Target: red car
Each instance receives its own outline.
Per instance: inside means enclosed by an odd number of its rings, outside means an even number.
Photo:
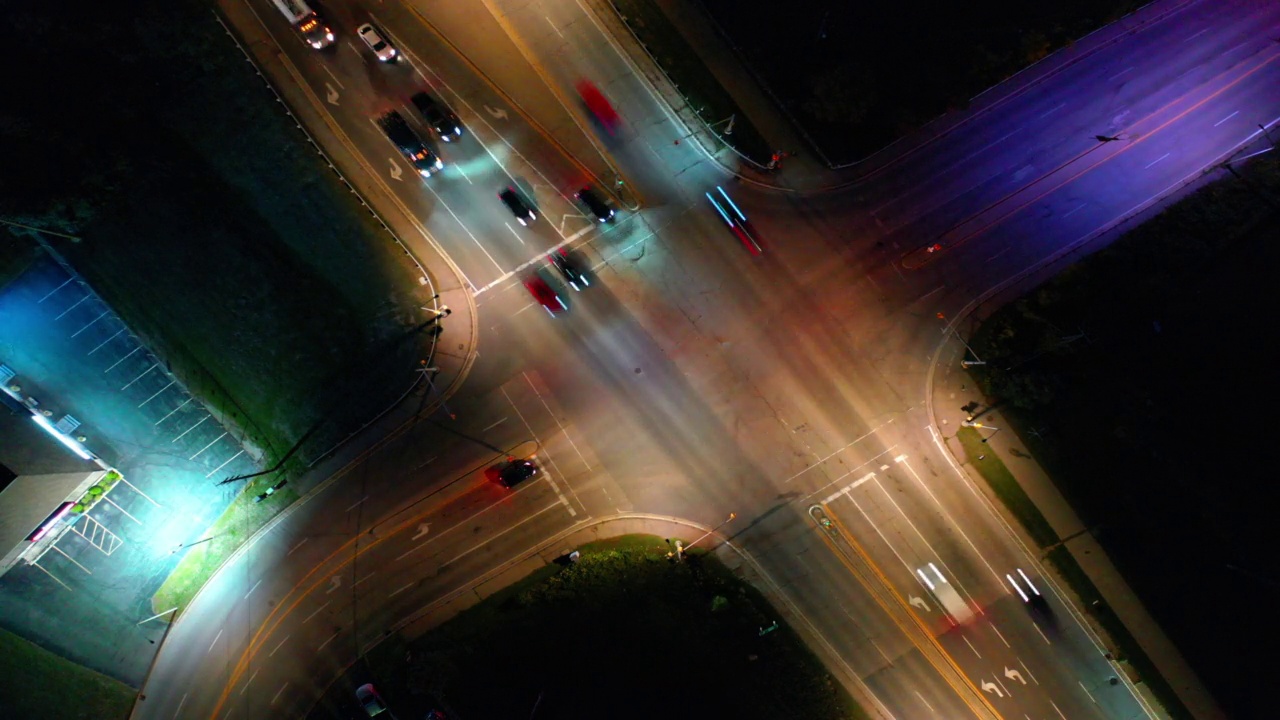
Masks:
[[[524,281],[525,286],[537,302],[550,314],[554,317],[556,313],[568,310],[567,305],[551,287],[547,282],[537,275],[533,275]]]
[[[611,133],[616,129],[620,121],[619,115],[601,91],[589,81],[581,80],[576,84],[576,88],[586,106],[601,124]]]

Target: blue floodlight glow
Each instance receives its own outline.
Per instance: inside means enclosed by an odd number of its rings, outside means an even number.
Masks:
[[[717,189],[741,220],[745,222],[747,219],[746,217],[722,188],[717,185]]]
[[[87,452],[79,443],[60,432],[49,422],[47,418],[40,414],[34,414],[32,417],[41,427],[84,460],[92,460],[92,455]]]

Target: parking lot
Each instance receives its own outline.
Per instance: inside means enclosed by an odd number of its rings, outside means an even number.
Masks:
[[[232,432],[186,391],[166,367],[97,295],[53,260],[44,258],[0,293],[0,361],[16,374],[7,384],[16,384],[53,421],[126,478],[38,556],[38,565],[20,564],[0,579],[0,615],[10,630],[89,667],[131,683],[139,682],[156,647],[161,626],[157,623],[135,624],[151,615],[150,597],[181,556],[179,545],[199,540],[194,536],[220,515],[240,485],[216,486],[223,477],[255,471],[259,467]]]

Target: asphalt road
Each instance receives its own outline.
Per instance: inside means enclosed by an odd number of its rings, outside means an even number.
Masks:
[[[1196,174],[1279,115],[1278,8],[1260,3],[1196,4],[1056,74],[949,132],[885,161],[864,181],[845,190],[806,198],[770,193],[729,179],[689,144],[594,22],[578,3],[488,4],[494,26],[476,6],[469,25],[425,5],[420,12],[483,70],[487,53],[508,53],[502,72],[518,75],[524,116],[411,18],[375,11],[413,63],[389,68],[343,40],[331,56],[294,47],[265,2],[256,5],[303,78],[323,98],[332,84],[340,96],[330,112],[362,154],[480,291],[481,355],[465,388],[444,408],[351,466],[214,581],[166,640],[138,717],[301,715],[361,651],[419,611],[476,596],[455,592],[576,522],[632,510],[690,518],[711,528],[736,511],[725,532],[760,561],[848,672],[893,716],[1143,717],[1147,712],[1059,596],[1023,547],[947,459],[926,413],[926,377],[949,318],[987,290],[1088,239]],[[389,174],[398,159],[367,119],[426,82],[458,109],[469,136],[442,154],[449,168],[427,181]],[[565,194],[584,177],[594,147],[605,146],[646,206],[602,230],[575,220]],[[535,306],[517,281],[542,253],[568,239],[595,270],[592,288],[568,297],[570,312],[552,319]],[[531,122],[569,138],[574,127],[596,132],[570,101],[573,78],[586,76],[602,88],[626,119],[620,136],[550,141]],[[511,494],[483,482],[478,471],[501,452],[535,453],[548,474]],[[766,249],[759,259],[748,255],[702,196],[723,185],[750,217]],[[527,230],[515,227],[493,194],[512,180],[528,182],[546,219]],[[975,618],[953,628],[942,610],[951,593],[923,583],[917,570],[933,563]],[[1006,579],[1021,567],[1046,595],[1048,610],[1025,605]],[[493,26],[516,33],[516,46],[494,48]],[[556,90],[536,91],[539,77],[550,78]]]

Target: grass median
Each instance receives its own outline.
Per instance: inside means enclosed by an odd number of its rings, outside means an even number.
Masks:
[[[539,713],[564,719],[599,717],[601,707],[614,707],[614,717],[663,717],[673,712],[682,717],[776,718],[868,718],[823,666],[760,593],[711,556],[696,552],[680,563],[667,558],[671,546],[657,537],[632,535],[581,546],[577,563],[552,564],[503,589],[416,640],[388,642],[370,654],[368,661],[393,706],[429,692],[461,717],[527,717],[536,705]]]
[[[153,596],[152,603],[155,612],[160,613],[177,607],[180,613],[204,584],[230,555],[250,536],[299,496],[288,487],[276,492],[260,503],[254,503],[255,496],[271,484],[270,480],[261,479],[245,487],[203,536],[211,540],[189,546],[184,557]]]
[[[7,631],[0,630],[0,696],[3,700],[3,715],[7,718],[41,718],[47,720],[123,720],[128,716],[136,691],[125,684],[65,659]]]
[[[975,428],[961,427],[957,433],[969,464],[977,470],[1011,514],[1017,519],[1039,547],[1048,547],[1058,542],[1059,538],[1048,522],[1001,460],[982,440],[981,434]]]
[[[735,117],[732,134],[722,137],[739,152],[757,163],[767,164],[773,151],[766,141],[671,21],[652,0],[609,0],[613,7],[636,38],[653,57],[691,107],[697,109],[704,122],[712,125]]]

